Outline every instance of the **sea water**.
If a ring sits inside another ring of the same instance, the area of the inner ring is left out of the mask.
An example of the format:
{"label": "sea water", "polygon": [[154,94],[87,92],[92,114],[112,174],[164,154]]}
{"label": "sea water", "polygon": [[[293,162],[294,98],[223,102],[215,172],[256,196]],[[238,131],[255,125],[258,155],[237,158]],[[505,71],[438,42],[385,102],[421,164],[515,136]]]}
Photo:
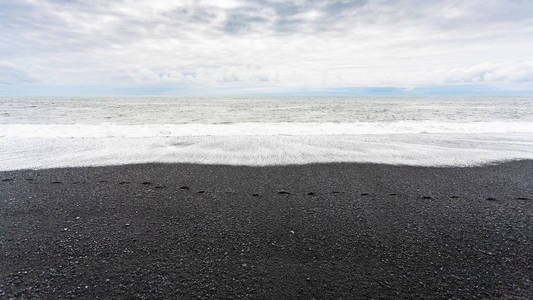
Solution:
{"label": "sea water", "polygon": [[319,96],[190,97],[0,97],[0,170],[81,166],[91,166],[154,162],[175,162],[263,166],[268,165],[340,162],[363,162],[431,166],[466,166],[518,159],[533,159],[533,97],[500,96]]}

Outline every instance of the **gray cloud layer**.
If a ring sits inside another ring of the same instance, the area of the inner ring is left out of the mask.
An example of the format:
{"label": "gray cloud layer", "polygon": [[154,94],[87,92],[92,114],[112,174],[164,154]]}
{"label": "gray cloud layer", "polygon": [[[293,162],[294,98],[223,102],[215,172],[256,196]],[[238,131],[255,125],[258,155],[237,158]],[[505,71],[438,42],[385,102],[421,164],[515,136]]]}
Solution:
{"label": "gray cloud layer", "polygon": [[533,80],[533,1],[519,0],[424,1],[420,0],[333,1],[303,0],[281,1],[277,0],[161,1],[150,0],[126,1],[9,0],[0,2],[0,69],[0,80],[5,84],[37,83],[43,85],[103,85],[179,87],[279,89],[378,86],[412,87],[434,85],[481,83],[509,88],[519,87]]}

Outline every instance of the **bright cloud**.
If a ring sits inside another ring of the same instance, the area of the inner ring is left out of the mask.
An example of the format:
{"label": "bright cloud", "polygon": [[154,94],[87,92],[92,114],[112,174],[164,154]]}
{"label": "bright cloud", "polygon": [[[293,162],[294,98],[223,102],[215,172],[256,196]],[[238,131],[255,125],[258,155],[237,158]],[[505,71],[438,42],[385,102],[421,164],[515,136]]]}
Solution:
{"label": "bright cloud", "polygon": [[134,89],[141,87],[172,89],[179,94],[180,89],[216,90],[221,89],[235,91],[246,89],[296,90],[306,88],[330,89],[352,87],[394,87],[411,89],[416,87],[481,84],[498,89],[529,88],[533,83],[533,0],[506,0],[436,1],[414,0],[381,1],[257,0],[178,1],[150,0],[127,1],[7,0],[0,3],[0,89],[34,86],[41,87],[117,86]]}

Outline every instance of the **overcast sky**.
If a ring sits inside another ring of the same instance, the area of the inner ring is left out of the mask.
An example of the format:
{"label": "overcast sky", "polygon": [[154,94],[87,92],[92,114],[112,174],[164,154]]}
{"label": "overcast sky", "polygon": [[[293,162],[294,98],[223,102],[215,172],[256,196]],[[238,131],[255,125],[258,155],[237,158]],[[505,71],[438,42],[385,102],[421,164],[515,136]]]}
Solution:
{"label": "overcast sky", "polygon": [[198,94],[295,93],[406,92],[516,92],[533,90],[533,0],[473,0],[463,1],[391,0],[387,1],[343,0],[218,0],[206,1],[148,0],[126,1],[92,0],[0,0],[0,94]]}

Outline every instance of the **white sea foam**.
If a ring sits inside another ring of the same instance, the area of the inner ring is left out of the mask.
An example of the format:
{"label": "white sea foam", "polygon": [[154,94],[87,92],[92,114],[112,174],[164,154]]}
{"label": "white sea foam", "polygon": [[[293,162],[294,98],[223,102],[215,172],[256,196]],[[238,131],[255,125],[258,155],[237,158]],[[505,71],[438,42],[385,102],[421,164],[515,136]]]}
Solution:
{"label": "white sea foam", "polygon": [[60,124],[0,124],[0,137],[48,138],[93,138],[116,137],[139,138],[158,137],[211,136],[275,136],[279,135],[300,136],[341,135],[359,135],[408,134],[451,133],[533,133],[533,122],[506,122],[502,121],[488,122],[472,122],[468,123],[454,122],[414,121],[399,121],[395,122],[320,123],[248,123],[226,124],[166,124],[129,125],[113,124],[74,124],[70,125]]}
{"label": "white sea foam", "polygon": [[275,136],[271,135],[255,136],[191,136],[127,138],[123,137],[79,138],[27,138],[6,137],[0,138],[0,170],[6,170],[76,166],[86,166],[151,162],[177,162],[219,164],[252,165],[299,164],[325,162],[366,162],[431,166],[465,166],[512,159],[533,159],[533,135],[529,133],[490,133],[486,134],[435,134],[349,135]]}
{"label": "white sea foam", "polygon": [[354,100],[290,98],[286,101],[265,99],[249,101],[245,99],[195,99],[176,100],[126,99],[90,102],[95,99],[56,100],[52,99],[0,99],[0,170],[102,165],[151,162],[174,162],[246,165],[267,165],[336,162],[363,162],[431,166],[467,166],[514,159],[533,159],[533,99],[481,100],[477,98],[462,101],[455,99],[405,99],[365,101],[358,98]]}

